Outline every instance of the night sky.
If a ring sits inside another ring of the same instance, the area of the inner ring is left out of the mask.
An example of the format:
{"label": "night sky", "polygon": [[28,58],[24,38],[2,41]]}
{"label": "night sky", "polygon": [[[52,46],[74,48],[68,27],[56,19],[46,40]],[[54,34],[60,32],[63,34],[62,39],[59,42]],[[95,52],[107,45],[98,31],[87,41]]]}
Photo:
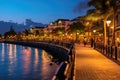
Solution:
{"label": "night sky", "polygon": [[0,0],[0,22],[1,20],[5,21],[9,21],[12,20],[13,22],[22,23],[26,20],[24,19],[32,19],[33,21],[40,22],[46,24],[50,23],[52,21],[56,20],[60,18],[65,19],[72,19],[79,16],[84,15],[85,15],[87,8],[88,10],[87,4],[88,0]]}

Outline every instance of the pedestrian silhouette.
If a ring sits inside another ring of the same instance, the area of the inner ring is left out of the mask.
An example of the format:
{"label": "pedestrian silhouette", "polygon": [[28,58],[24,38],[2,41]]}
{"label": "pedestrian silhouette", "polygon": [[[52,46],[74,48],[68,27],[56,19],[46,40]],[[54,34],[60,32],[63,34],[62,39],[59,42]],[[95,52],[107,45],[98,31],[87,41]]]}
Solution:
{"label": "pedestrian silhouette", "polygon": [[94,41],[92,37],[90,41],[91,47],[93,47],[94,43]]}
{"label": "pedestrian silhouette", "polygon": [[84,42],[84,47],[85,47],[87,43],[87,39],[88,38],[84,37],[84,41],[83,44]]}

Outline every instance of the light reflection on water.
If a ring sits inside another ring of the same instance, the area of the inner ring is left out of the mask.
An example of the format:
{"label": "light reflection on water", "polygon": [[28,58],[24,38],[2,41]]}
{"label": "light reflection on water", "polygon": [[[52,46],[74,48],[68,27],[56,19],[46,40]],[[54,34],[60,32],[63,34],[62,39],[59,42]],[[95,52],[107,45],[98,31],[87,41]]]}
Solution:
{"label": "light reflection on water", "polygon": [[37,66],[39,62],[39,53],[37,48],[35,48],[35,58],[34,63],[35,71],[37,71]]}
{"label": "light reflection on water", "polygon": [[23,55],[22,60],[23,58],[23,64],[24,74],[29,74],[31,61],[31,48],[30,47],[26,48],[23,47],[22,51]]}
{"label": "light reflection on water", "polygon": [[51,55],[47,55],[49,54],[43,50],[41,50],[37,48],[33,48],[29,47],[21,46],[10,44],[8,44],[0,43],[0,80],[51,80],[52,76],[53,76],[57,67],[58,66],[54,63],[52,66],[50,65],[52,56]]}
{"label": "light reflection on water", "polygon": [[[47,65],[48,67],[48,64],[44,64],[40,66],[43,66],[41,68],[42,72],[42,76],[48,76],[46,75],[48,75],[51,68],[49,67],[48,69]],[[49,62],[50,58],[49,54],[48,56],[47,53],[44,51],[42,51],[42,63],[46,63]],[[46,78],[44,77],[44,80],[46,80]],[[49,78],[49,80],[50,80],[50,79]]]}
{"label": "light reflection on water", "polygon": [[3,62],[4,60],[4,43],[2,43],[2,58],[1,58]]}

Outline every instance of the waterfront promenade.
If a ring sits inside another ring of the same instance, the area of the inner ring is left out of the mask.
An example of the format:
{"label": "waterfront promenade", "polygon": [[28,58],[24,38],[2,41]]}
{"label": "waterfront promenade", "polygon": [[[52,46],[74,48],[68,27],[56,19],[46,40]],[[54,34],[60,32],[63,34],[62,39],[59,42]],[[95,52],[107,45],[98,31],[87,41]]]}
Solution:
{"label": "waterfront promenade", "polygon": [[102,54],[92,48],[89,47],[91,46],[88,46],[84,47],[83,45],[75,44],[76,53],[75,57],[76,55],[75,64],[75,80],[120,80],[120,65],[109,59]]}

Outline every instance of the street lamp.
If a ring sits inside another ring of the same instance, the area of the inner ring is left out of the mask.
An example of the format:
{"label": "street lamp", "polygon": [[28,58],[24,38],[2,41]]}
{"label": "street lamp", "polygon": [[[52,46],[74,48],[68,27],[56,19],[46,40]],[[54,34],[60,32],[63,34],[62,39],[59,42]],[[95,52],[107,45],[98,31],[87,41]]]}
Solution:
{"label": "street lamp", "polygon": [[108,28],[108,45],[110,45],[110,43],[109,36],[110,38],[109,33],[109,28],[111,21],[109,20],[107,21],[106,21]]}
{"label": "street lamp", "polygon": [[95,36],[96,30],[93,30],[94,36],[94,42],[95,40]]}
{"label": "street lamp", "polygon": [[92,26],[90,22],[87,22],[86,24],[88,32],[88,41],[90,37],[90,32],[91,26]]}
{"label": "street lamp", "polygon": [[78,38],[79,32],[76,32],[76,41],[78,41]]}
{"label": "street lamp", "polygon": [[93,36],[94,36],[92,40],[91,38],[91,47],[95,46],[93,47],[95,48],[96,47],[95,44],[96,43],[95,36],[96,30],[93,30]]}
{"label": "street lamp", "polygon": [[96,31],[97,30],[93,30],[94,34]]}
{"label": "street lamp", "polygon": [[110,26],[111,21],[109,19],[107,22],[106,20],[107,26]]}

